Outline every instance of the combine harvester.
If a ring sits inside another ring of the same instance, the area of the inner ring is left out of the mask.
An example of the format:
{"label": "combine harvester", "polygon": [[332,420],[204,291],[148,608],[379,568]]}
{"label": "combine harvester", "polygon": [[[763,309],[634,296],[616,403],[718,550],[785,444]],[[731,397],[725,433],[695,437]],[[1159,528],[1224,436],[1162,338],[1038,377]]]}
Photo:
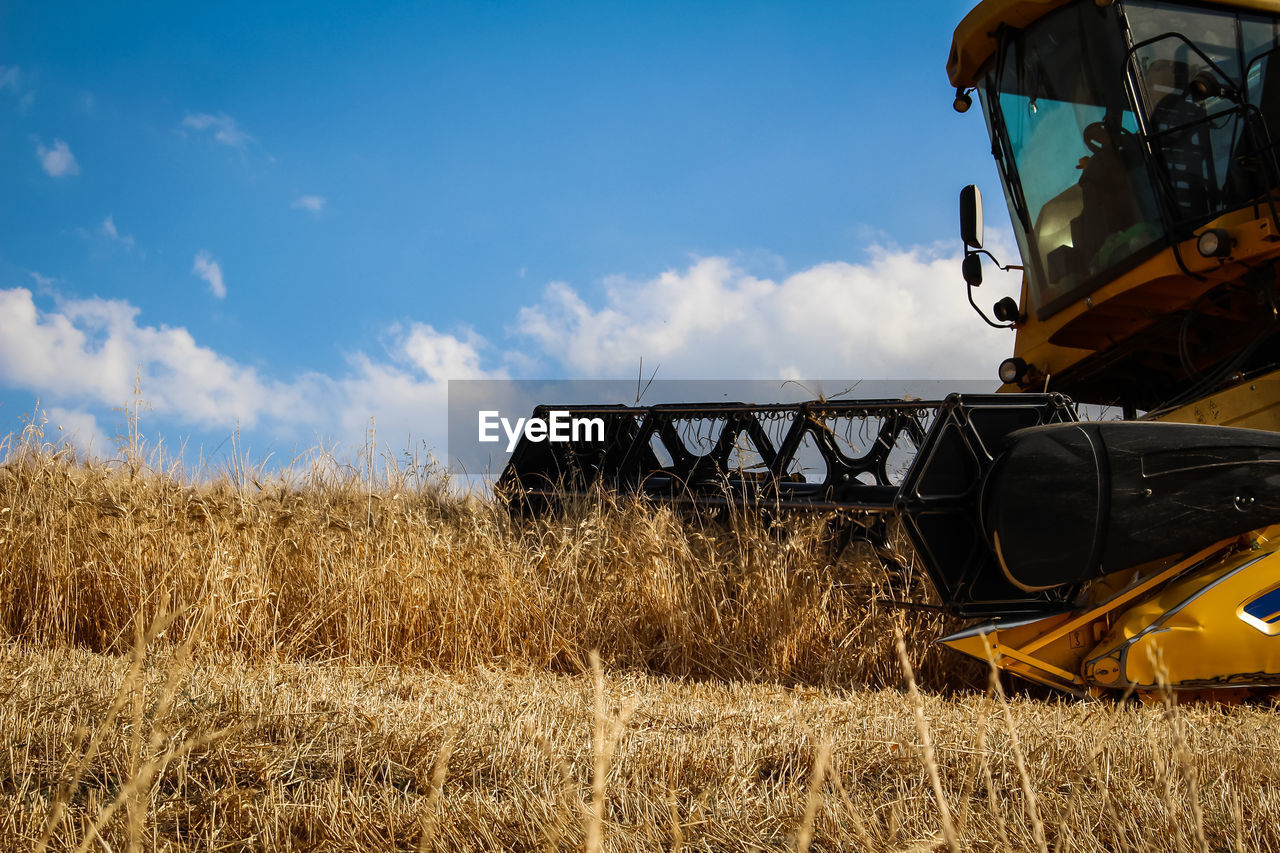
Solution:
{"label": "combine harvester", "polygon": [[[521,441],[498,483],[513,505],[537,507],[600,486],[697,507],[739,505],[764,514],[803,510],[839,513],[888,563],[887,521],[899,520],[946,610],[976,624],[941,641],[1017,675],[1082,696],[1163,689],[1235,699],[1280,685],[1280,151],[1280,1],[1160,2],[1153,0],[984,0],[957,27],[948,65],[957,111],[968,111],[975,91],[982,106],[1022,259],[1022,296],[996,302],[989,317],[973,300],[983,272],[982,202],[975,186],[962,191],[960,216],[968,299],[986,323],[1016,330],[1014,354],[999,365],[1000,394],[951,396],[941,401],[861,400],[778,405],[543,406],[534,416],[560,410],[605,421],[605,440],[558,443]],[[1125,419],[1084,423],[1077,418],[1075,402],[1114,407]]]}

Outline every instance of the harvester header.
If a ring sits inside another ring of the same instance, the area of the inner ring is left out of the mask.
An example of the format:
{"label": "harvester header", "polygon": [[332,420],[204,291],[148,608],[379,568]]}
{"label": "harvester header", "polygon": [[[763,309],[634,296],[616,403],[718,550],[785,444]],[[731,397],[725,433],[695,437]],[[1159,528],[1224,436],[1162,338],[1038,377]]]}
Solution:
{"label": "harvester header", "polygon": [[[979,101],[1021,259],[1004,265],[984,246],[982,201],[975,185],[961,191],[962,276],[969,302],[988,324],[1013,330],[1013,353],[997,368],[1001,394],[948,396],[945,400],[822,400],[793,405],[750,403],[596,407],[606,424],[604,441],[517,446],[498,485],[515,510],[552,509],[564,496],[604,487],[674,504],[772,515],[798,511],[827,512],[893,569],[903,558],[889,548],[888,525],[901,524],[943,607],[960,617],[983,620],[941,642],[1026,678],[1077,694],[1172,688],[1186,695],[1210,688],[1221,698],[1280,686],[1280,2],[1165,2],[1161,0],[985,0],[959,23],[946,67],[960,113]],[[983,259],[1021,272],[1021,292],[983,310],[974,294],[983,282]],[[1109,407],[1111,421],[1080,421],[1077,402]]]}

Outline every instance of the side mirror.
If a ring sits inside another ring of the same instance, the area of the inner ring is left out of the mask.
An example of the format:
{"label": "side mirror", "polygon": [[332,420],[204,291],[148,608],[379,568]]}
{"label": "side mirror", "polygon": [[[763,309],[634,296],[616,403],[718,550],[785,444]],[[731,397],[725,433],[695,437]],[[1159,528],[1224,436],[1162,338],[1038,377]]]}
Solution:
{"label": "side mirror", "polygon": [[982,282],[983,278],[981,255],[976,253],[965,255],[962,264],[962,275],[968,286],[973,287],[979,286]]}
{"label": "side mirror", "polygon": [[963,188],[960,194],[960,229],[962,239],[966,246],[975,249],[981,249],[983,244],[983,220],[982,201],[980,191],[976,185],[968,185]]}

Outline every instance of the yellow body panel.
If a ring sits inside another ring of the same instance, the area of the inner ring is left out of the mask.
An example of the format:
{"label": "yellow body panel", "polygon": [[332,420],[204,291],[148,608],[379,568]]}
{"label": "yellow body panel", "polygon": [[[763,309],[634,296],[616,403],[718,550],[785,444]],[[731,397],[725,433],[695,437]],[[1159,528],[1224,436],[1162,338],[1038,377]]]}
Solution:
{"label": "yellow body panel", "polygon": [[1280,542],[1270,542],[1253,551],[1237,554],[1217,565],[1164,587],[1158,594],[1126,611],[1083,664],[1084,679],[1100,687],[1150,689],[1165,687],[1248,686],[1280,684],[1280,638],[1243,617],[1242,608],[1252,600],[1276,587],[1280,574]]}
{"label": "yellow body panel", "polygon": [[997,49],[995,34],[1001,25],[1019,28],[1027,26],[1054,9],[1066,4],[1067,0],[985,0],[969,12],[956,28],[946,70],[952,84],[958,87],[971,87],[979,70]]}
{"label": "yellow body panel", "polygon": [[[991,625],[942,640],[949,647],[982,660],[991,659],[999,668],[1024,678],[1077,694],[1113,691],[1232,687],[1280,686],[1280,539],[1262,535],[1248,547],[1224,541],[1177,562],[1118,572],[1091,586],[1096,603],[1071,612],[1019,623]],[[1265,534],[1280,534],[1280,528],[1272,527]]]}
{"label": "yellow body panel", "polygon": [[1205,560],[1223,560],[1240,551],[1239,540],[1227,540],[1209,546],[1180,560],[1165,560],[1146,566],[1116,572],[1093,583],[1086,591],[1087,604],[1079,610],[1018,623],[989,626],[945,638],[942,642],[949,647],[980,659],[990,659],[1000,668],[1028,679],[1072,692],[1098,689],[1088,685],[1082,673],[1083,661],[1095,653],[1099,643],[1117,620],[1121,620],[1135,602],[1144,601],[1172,579],[1192,569],[1201,570]]}
{"label": "yellow body panel", "polygon": [[[989,631],[976,632],[941,640],[948,647],[981,660],[992,659],[1001,668],[1024,678],[1071,692],[1079,691],[1085,685],[1078,673],[1084,657],[1096,644],[1102,634],[1096,633],[1092,624],[1063,631],[1073,614],[1059,614],[1038,620],[999,627]],[[1044,636],[1061,633],[1051,643],[1032,652],[1025,652],[1025,648]]]}
{"label": "yellow body panel", "polygon": [[1262,376],[1243,381],[1232,387],[1216,392],[1192,403],[1164,414],[1157,420],[1181,423],[1214,425],[1266,430],[1280,432],[1280,369]]}

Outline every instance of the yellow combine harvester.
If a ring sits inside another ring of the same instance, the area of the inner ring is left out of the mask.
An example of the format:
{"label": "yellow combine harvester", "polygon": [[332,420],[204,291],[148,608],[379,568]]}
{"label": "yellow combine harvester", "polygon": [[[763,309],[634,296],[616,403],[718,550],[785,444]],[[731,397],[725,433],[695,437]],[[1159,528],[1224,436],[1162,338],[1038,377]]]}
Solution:
{"label": "yellow combine harvester", "polygon": [[[606,420],[605,441],[558,444],[523,441],[498,483],[515,506],[536,507],[601,483],[667,501],[705,506],[743,505],[765,513],[799,510],[835,511],[890,564],[886,522],[900,520],[945,609],[976,624],[942,642],[1028,679],[1078,694],[1171,689],[1229,697],[1280,687],[1280,161],[1280,2],[1156,2],[1152,0],[985,0],[957,28],[947,68],[961,113],[980,100],[1022,258],[1021,299],[1003,298],[987,315],[973,298],[982,277],[982,209],[976,186],[960,194],[968,299],[988,323],[1016,330],[1015,352],[998,367],[1002,394],[952,396],[942,401],[861,400],[782,405],[727,404],[631,407],[539,406]],[[1072,402],[1115,407],[1123,421],[1080,422]],[[685,437],[695,422],[714,427],[699,446]],[[889,462],[912,452],[906,475],[896,477]]]}
{"label": "yellow combine harvester", "polygon": [[[1104,575],[1084,588],[1076,609],[1015,624],[985,624],[945,642],[983,658],[991,647],[1004,669],[1070,690],[1268,686],[1280,682],[1280,530],[1264,526],[1212,541],[1224,515],[1252,515],[1261,502],[1271,506],[1257,520],[1274,523],[1280,463],[1272,437],[1237,429],[1280,431],[1280,331],[1276,305],[1280,228],[1276,195],[1280,180],[1275,140],[1280,139],[1280,3],[1245,0],[1229,3],[987,1],[975,8],[957,28],[947,68],[962,112],[975,91],[982,104],[1025,269],[1020,302],[997,304],[995,314],[1017,330],[1014,355],[999,368],[1006,391],[1056,389],[1081,402],[1120,405],[1129,419],[1235,427],[1180,442],[1154,430],[1127,445],[1076,428],[1085,441],[1055,441],[1053,463],[1064,466],[1028,492],[1029,505],[1005,511],[1053,513],[1062,502],[1072,504],[1075,516],[1055,534],[1018,543],[1029,562],[1038,548],[1084,553]],[[980,282],[980,199],[966,192],[961,205],[969,286]],[[1134,547],[1151,526],[1176,537],[1172,524],[1185,531],[1178,556],[1138,562],[1160,546]],[[1111,478],[1108,492],[1087,496],[1058,489]],[[1087,464],[1100,470],[1073,480],[1065,468]],[[1172,495],[1158,483],[1177,481]]]}

